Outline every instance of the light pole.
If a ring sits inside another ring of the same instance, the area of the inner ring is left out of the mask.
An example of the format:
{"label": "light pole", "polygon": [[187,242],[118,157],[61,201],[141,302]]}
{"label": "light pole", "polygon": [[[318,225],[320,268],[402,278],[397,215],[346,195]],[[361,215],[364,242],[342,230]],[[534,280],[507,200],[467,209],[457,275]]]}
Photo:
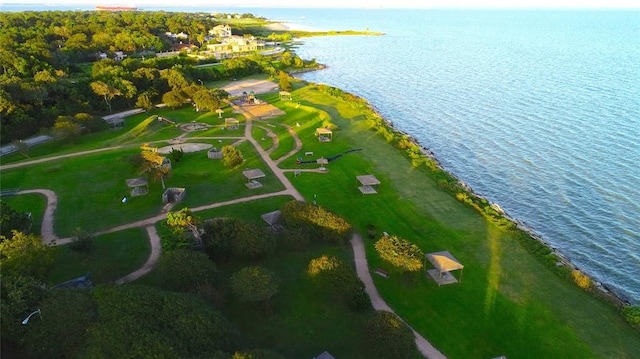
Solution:
{"label": "light pole", "polygon": [[200,79],[198,79],[198,80],[203,87],[204,87],[204,84],[202,80]]}
{"label": "light pole", "polygon": [[42,310],[38,309],[37,310],[29,314],[22,322],[23,325],[26,325],[29,321],[32,316],[36,314],[39,314],[42,321],[41,311]]}

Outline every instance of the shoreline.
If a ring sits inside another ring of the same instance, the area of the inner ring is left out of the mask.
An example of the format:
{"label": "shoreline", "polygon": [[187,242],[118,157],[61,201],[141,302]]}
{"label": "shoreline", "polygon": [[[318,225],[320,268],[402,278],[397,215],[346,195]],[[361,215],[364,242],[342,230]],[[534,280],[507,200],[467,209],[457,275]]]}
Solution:
{"label": "shoreline", "polygon": [[[582,270],[577,266],[566,256],[549,243],[539,234],[522,220],[513,217],[501,208],[499,204],[491,201],[486,197],[475,192],[471,186],[464,182],[452,172],[444,167],[437,158],[435,154],[427,147],[421,144],[419,140],[412,135],[396,127],[393,122],[384,117],[371,102],[360,96],[343,91],[345,93],[363,100],[367,107],[386,124],[389,129],[404,136],[412,143],[418,147],[423,155],[432,161],[436,167],[456,180],[459,185],[473,196],[479,199],[484,200],[498,213],[504,218],[511,222],[517,230],[521,231],[527,235],[533,240],[548,248],[553,255],[557,258],[556,267],[560,267],[564,266],[572,270],[577,271],[589,278],[593,286],[589,289],[584,289],[596,297],[600,296],[607,300],[611,301],[618,307],[631,306],[640,304],[639,300],[637,304],[631,299],[614,291],[608,285],[597,280]],[[291,73],[294,74],[322,70],[328,67],[322,64],[318,64],[319,68]],[[295,77],[298,81],[310,82],[303,79]],[[326,86],[333,86],[326,84]]]}

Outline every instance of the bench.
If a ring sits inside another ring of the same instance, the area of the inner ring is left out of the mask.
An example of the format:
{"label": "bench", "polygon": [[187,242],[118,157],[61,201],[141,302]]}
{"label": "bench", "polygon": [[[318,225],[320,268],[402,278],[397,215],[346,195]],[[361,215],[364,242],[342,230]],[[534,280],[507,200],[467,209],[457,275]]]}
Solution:
{"label": "bench", "polygon": [[385,278],[387,278],[391,275],[389,273],[384,270],[380,268],[376,268],[373,272]]}

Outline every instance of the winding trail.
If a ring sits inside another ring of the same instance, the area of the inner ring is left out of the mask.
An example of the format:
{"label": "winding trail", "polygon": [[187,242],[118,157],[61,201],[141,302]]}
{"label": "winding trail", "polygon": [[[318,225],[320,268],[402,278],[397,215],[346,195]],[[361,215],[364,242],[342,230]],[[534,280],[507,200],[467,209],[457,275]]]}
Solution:
{"label": "winding trail", "polygon": [[[396,314],[386,303],[382,298],[376,288],[369,269],[363,242],[360,234],[355,233],[352,238],[351,243],[354,254],[354,260],[358,277],[362,280],[365,285],[365,290],[369,295],[374,309],[387,311]],[[442,359],[447,358],[432,345],[421,335],[412,328],[406,321],[405,323],[412,331],[414,335],[416,345],[423,356],[430,359]]]}
{"label": "winding trail", "polygon": [[[283,191],[261,194],[190,208],[191,212],[196,212],[266,198],[278,196],[291,196],[297,200],[304,201],[303,197],[284,174],[286,172],[297,171],[327,173],[316,169],[282,169],[278,167],[279,163],[298,152],[302,147],[302,142],[292,128],[288,127],[289,132],[295,140],[295,148],[285,155],[274,161],[269,155],[274,149],[264,150],[260,145],[251,135],[251,131],[254,119],[252,114],[229,101],[232,107],[246,118],[245,135],[239,141],[247,140],[254,146],[263,160],[285,187]],[[150,242],[151,252],[143,266],[132,272],[114,281],[117,285],[133,281],[152,271],[161,256],[162,250],[161,240],[155,227],[156,223],[167,218],[166,212],[143,220],[114,227],[95,233],[99,235],[121,231],[126,229],[144,227]],[[376,288],[368,266],[364,244],[360,234],[354,233],[351,242],[357,275],[362,280],[369,295],[374,309],[387,311],[395,314],[380,295]],[[54,214],[58,201],[56,193],[47,189],[20,190],[17,194],[27,194],[36,193],[46,196],[47,204],[43,217],[41,229],[42,242],[51,245],[59,245],[69,243],[73,238],[59,238],[54,232]],[[128,145],[104,148],[51,157],[13,164],[0,166],[0,169],[9,169],[65,158],[134,146]],[[435,348],[422,336],[407,324],[414,334],[416,346],[424,357],[430,359],[445,359],[446,357]],[[224,139],[215,137],[194,137],[188,139]]]}

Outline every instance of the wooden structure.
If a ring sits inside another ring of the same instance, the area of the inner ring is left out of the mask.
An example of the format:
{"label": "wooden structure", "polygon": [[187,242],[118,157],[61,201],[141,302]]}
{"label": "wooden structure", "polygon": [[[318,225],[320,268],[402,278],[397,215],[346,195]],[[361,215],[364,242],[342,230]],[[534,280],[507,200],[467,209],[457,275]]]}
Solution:
{"label": "wooden structure", "polygon": [[239,128],[239,120],[238,120],[234,118],[226,118],[225,121],[225,126],[230,129],[233,130],[235,130]]}
{"label": "wooden structure", "polygon": [[148,182],[145,178],[139,177],[138,178],[134,178],[128,179],[126,181],[127,186],[129,187],[131,196],[134,197],[148,194]]}
{"label": "wooden structure", "polygon": [[290,101],[292,100],[292,96],[290,92],[286,91],[280,91],[279,94],[280,100],[286,100]]}
{"label": "wooden structure", "polygon": [[326,167],[325,167],[328,163],[329,162],[327,158],[322,157],[318,159],[317,158],[317,163],[320,165],[319,170],[322,171],[326,171]]}
{"label": "wooden structure", "polygon": [[162,199],[163,203],[174,203],[172,204],[178,203],[183,200],[186,194],[186,188],[168,187],[164,193],[163,192]]}
{"label": "wooden structure", "polygon": [[249,189],[253,189],[262,187],[263,185],[262,183],[257,180],[265,177],[265,174],[259,169],[250,169],[252,170],[247,170],[243,171],[243,175],[248,179],[248,181],[246,185]]}
{"label": "wooden structure", "polygon": [[[425,258],[435,267],[426,271],[436,282],[439,286],[442,284],[452,284],[462,280],[462,271],[464,267],[460,262],[447,251],[442,251],[438,252],[425,254]],[[460,270],[460,280],[457,279],[450,273],[455,270]]]}
{"label": "wooden structure", "polygon": [[272,230],[277,231],[282,230],[282,225],[281,227],[280,222],[282,215],[281,210],[277,210],[275,211],[263,214],[261,217],[269,226]]}
{"label": "wooden structure", "polygon": [[315,132],[315,134],[318,138],[320,142],[331,142],[332,140],[332,132],[330,129],[326,128],[317,128]]}
{"label": "wooden structure", "polygon": [[223,155],[221,151],[215,147],[212,147],[212,148],[208,150],[207,155],[209,159],[222,159],[223,157]]}
{"label": "wooden structure", "polygon": [[376,194],[377,190],[376,188],[381,182],[373,175],[361,175],[356,177],[360,185],[358,188],[362,194]]}

